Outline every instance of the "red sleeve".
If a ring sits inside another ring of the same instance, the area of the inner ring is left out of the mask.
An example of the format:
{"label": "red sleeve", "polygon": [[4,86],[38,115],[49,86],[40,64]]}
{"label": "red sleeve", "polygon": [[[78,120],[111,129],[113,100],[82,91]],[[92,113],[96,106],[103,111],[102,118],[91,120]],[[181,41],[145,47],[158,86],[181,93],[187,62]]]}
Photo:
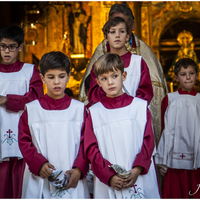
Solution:
{"label": "red sleeve", "polygon": [[21,116],[19,122],[19,136],[18,134],[19,147],[23,156],[25,161],[29,167],[29,169],[33,174],[38,175],[40,169],[43,164],[48,161],[42,154],[38,153],[36,147],[33,145],[31,136],[28,124],[28,120],[27,111],[26,109]]}
{"label": "red sleeve", "polygon": [[93,104],[98,102],[101,101],[101,100],[106,94],[100,86],[99,88],[99,86],[96,81],[96,79],[95,81],[96,76],[93,69],[94,68],[94,64],[91,71],[91,77],[89,90],[88,95],[88,99],[89,103],[93,105]]}
{"label": "red sleeve", "polygon": [[147,121],[144,136],[142,147],[140,153],[139,152],[136,156],[136,158],[133,164],[133,167],[138,166],[140,166],[144,168],[141,174],[142,175],[146,174],[148,171],[151,164],[151,160],[152,154],[154,150],[155,144],[154,140],[154,136],[152,126],[151,118],[151,114],[148,108],[147,111]]}
{"label": "red sleeve", "polygon": [[100,181],[109,186],[109,180],[112,176],[116,174],[116,172],[112,169],[111,169],[107,166],[112,164],[111,163],[102,157],[98,145],[97,140],[93,131],[92,121],[91,120],[91,116],[89,112],[87,119],[86,119],[85,138],[84,147],[85,145],[85,155],[89,160],[91,164],[91,167],[94,173],[99,179]]}
{"label": "red sleeve", "polygon": [[84,112],[84,121],[81,132],[81,139],[80,143],[79,152],[77,157],[74,162],[73,167],[73,168],[78,167],[82,172],[82,174],[81,179],[82,179],[86,176],[89,169],[89,163],[87,159],[85,158],[84,153],[84,132],[85,128],[86,114],[86,109]]}
{"label": "red sleeve", "polygon": [[164,120],[165,113],[168,106],[168,95],[166,95],[163,99],[161,105],[161,135],[165,127]]}
{"label": "red sleeve", "polygon": [[152,98],[153,98],[153,89],[150,76],[149,70],[144,60],[142,58],[141,61],[141,76],[139,85],[136,93],[136,97],[139,97],[140,98],[148,101],[148,105],[150,103]]}
{"label": "red sleeve", "polygon": [[40,97],[42,97],[44,93],[43,92],[43,84],[41,79],[39,73],[38,69],[34,66],[33,74],[31,79],[30,82],[29,88],[29,92],[28,92],[23,95],[16,95],[8,94],[7,97],[7,104],[6,109],[14,112],[18,112],[20,110],[24,110],[24,108],[25,104],[39,98]]}

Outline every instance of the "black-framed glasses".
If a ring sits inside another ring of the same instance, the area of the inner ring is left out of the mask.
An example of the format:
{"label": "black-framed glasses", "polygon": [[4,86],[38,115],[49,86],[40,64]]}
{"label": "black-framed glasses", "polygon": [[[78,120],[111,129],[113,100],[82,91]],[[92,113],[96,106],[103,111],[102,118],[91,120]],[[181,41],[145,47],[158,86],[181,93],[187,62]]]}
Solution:
{"label": "black-framed glasses", "polygon": [[14,45],[10,45],[8,46],[4,44],[0,44],[0,47],[1,51],[4,51],[8,48],[10,52],[12,52],[16,51],[16,49],[20,46]]}

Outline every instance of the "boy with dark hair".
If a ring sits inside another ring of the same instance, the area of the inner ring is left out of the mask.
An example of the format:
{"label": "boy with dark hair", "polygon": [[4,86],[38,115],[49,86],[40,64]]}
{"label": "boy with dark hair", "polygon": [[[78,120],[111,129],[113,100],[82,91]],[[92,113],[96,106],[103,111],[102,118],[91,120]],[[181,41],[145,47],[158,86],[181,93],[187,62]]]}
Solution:
{"label": "boy with dark hair", "polygon": [[20,151],[18,145],[18,125],[19,119],[21,114],[24,109],[25,104],[43,96],[43,84],[40,77],[39,72],[35,66],[31,64],[20,62],[17,58],[18,54],[23,50],[24,33],[23,29],[17,26],[11,25],[0,28],[0,48],[2,60],[0,64],[0,139],[1,137],[0,146],[0,185],[1,183],[0,192],[0,198],[21,198],[21,190],[24,166],[24,162]]}
{"label": "boy with dark hair", "polygon": [[[127,75],[126,71],[124,71],[124,65],[122,60],[119,55],[109,53],[100,57],[95,64],[94,68],[94,72],[96,76],[96,80],[100,87],[104,90],[106,94],[101,101],[95,104],[89,108],[89,113],[86,122],[84,146],[85,150],[85,154],[91,163],[92,170],[96,176],[94,179],[94,198],[112,198],[121,198],[159,198],[159,192],[155,169],[154,163],[152,161],[152,156],[154,149],[154,139],[151,122],[151,115],[148,109],[148,102],[139,98],[130,96],[123,92],[122,87]],[[123,178],[112,169],[112,165],[116,164],[119,165],[125,170],[130,172],[130,176]]]}
{"label": "boy with dark hair", "polygon": [[163,193],[163,198],[199,198],[200,194],[199,188],[200,172],[200,164],[199,160],[200,150],[200,94],[193,88],[198,77],[198,67],[195,61],[189,58],[183,58],[176,62],[174,70],[176,80],[181,85],[177,92],[169,93],[162,101],[162,105],[161,109],[162,117],[161,119],[162,123],[162,134],[159,143],[157,152],[155,156],[155,161],[160,168],[161,175],[164,176]]}
{"label": "boy with dark hair", "polygon": [[[22,194],[22,198],[66,198],[88,198],[89,194],[87,186],[87,180],[84,178],[89,168],[88,162],[84,159],[83,144],[83,139],[84,121],[86,114],[84,104],[67,96],[64,92],[71,73],[70,68],[70,62],[68,57],[61,52],[57,51],[58,52],[50,52],[43,55],[40,62],[41,74],[42,81],[47,85],[47,93],[41,98],[30,103],[26,104],[26,109],[22,115],[19,122],[19,146],[26,162],[26,166],[24,174]],[[67,185],[62,185],[62,190],[51,185],[47,178],[54,173],[63,171],[65,176],[61,177],[64,179],[66,175],[70,175]]]}
{"label": "boy with dark hair", "polygon": [[[125,44],[129,39],[128,31],[129,27],[124,19],[120,17],[116,17],[108,20],[105,24],[103,28],[104,36],[105,40],[109,43],[110,47],[110,52],[118,54],[122,59],[124,64],[124,68],[127,73],[127,77],[123,85],[123,90],[129,94],[129,95],[138,97],[148,101],[149,104],[153,96],[153,91],[151,82],[148,68],[141,56],[135,55],[127,51]],[[98,85],[95,80],[96,77],[92,68],[91,72],[91,76],[90,89],[88,95],[88,99],[91,104],[93,104],[101,100],[106,94]]]}

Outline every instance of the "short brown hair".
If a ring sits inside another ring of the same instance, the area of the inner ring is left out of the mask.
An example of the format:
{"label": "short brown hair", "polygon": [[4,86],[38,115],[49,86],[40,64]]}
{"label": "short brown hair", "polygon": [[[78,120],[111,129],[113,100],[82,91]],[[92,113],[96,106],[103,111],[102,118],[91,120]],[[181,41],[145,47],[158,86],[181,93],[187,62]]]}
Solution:
{"label": "short brown hair", "polygon": [[178,76],[178,72],[181,70],[181,66],[182,67],[186,69],[189,67],[187,66],[192,66],[196,72],[197,74],[198,72],[198,67],[197,63],[193,60],[189,58],[183,58],[181,59],[180,59],[175,63],[174,72],[176,76]]}
{"label": "short brown hair", "polygon": [[111,27],[114,27],[121,23],[124,23],[126,27],[126,31],[128,35],[129,31],[129,27],[127,23],[123,18],[119,17],[116,17],[109,19],[104,25],[102,29],[103,32],[107,39],[107,35],[110,31]]}
{"label": "short brown hair", "polygon": [[63,53],[59,51],[52,51],[48,53],[46,53],[44,54],[41,59],[39,64],[40,66],[40,70],[42,75],[45,76],[45,73],[50,70],[54,69],[58,69],[65,70],[67,73],[68,75],[70,72],[70,61],[68,57]]}
{"label": "short brown hair", "polygon": [[97,77],[102,74],[110,72],[110,71],[119,70],[123,73],[124,71],[124,64],[121,58],[118,54],[111,53],[107,53],[107,54],[101,56],[96,62],[94,66],[94,72],[96,76]]}

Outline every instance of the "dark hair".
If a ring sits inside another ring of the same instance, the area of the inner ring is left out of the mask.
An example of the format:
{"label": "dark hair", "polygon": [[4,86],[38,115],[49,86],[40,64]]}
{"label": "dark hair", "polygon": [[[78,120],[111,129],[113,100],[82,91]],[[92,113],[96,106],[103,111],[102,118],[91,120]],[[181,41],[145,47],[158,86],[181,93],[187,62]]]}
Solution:
{"label": "dark hair", "polygon": [[69,75],[70,69],[70,61],[68,57],[63,53],[59,51],[53,51],[48,53],[47,53],[43,55],[40,61],[40,66],[41,74],[44,76],[47,71],[51,69],[61,69],[65,70]]}
{"label": "dark hair", "polygon": [[189,67],[187,66],[192,66],[195,70],[197,74],[198,72],[198,67],[197,63],[193,60],[189,58],[183,58],[181,59],[180,59],[175,63],[174,72],[176,76],[178,76],[178,72],[181,70],[181,66],[182,67],[186,69]]}
{"label": "dark hair", "polygon": [[91,78],[91,74],[89,74],[86,78],[84,82],[86,92],[87,91],[89,91],[90,83]]}
{"label": "dark hair", "polygon": [[107,54],[101,56],[96,62],[94,66],[94,72],[97,78],[99,76],[97,75],[102,75],[102,74],[110,72],[110,71],[119,70],[123,73],[124,71],[124,64],[121,58],[118,54],[111,53],[107,53]]}
{"label": "dark hair", "polygon": [[113,17],[111,16],[116,13],[121,13],[125,14],[128,18],[131,25],[132,25],[134,21],[134,17],[132,12],[129,6],[125,3],[121,4],[114,4],[112,5],[110,10],[109,13],[109,19]]}
{"label": "dark hair", "polygon": [[119,17],[116,17],[109,19],[104,25],[102,29],[103,32],[107,39],[107,34],[109,33],[111,28],[116,26],[117,25],[121,23],[124,23],[126,27],[127,35],[129,32],[129,27],[127,23],[123,18]]}
{"label": "dark hair", "polygon": [[9,25],[2,27],[0,30],[0,41],[1,41],[5,38],[12,40],[13,40],[19,44],[17,45],[21,45],[24,41],[24,31],[21,27],[13,25]]}

